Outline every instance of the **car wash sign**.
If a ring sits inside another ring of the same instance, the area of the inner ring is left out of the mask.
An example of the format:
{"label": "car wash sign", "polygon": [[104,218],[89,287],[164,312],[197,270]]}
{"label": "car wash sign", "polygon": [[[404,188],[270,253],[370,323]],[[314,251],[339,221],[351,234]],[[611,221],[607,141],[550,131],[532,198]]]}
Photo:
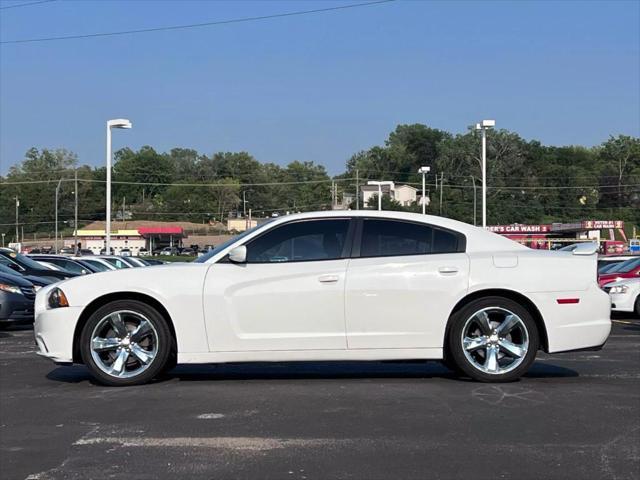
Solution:
{"label": "car wash sign", "polygon": [[588,220],[582,222],[582,228],[585,230],[590,230],[613,229],[624,229],[624,222],[619,220]]}
{"label": "car wash sign", "polygon": [[543,234],[551,232],[551,224],[530,225],[518,224],[514,224],[512,225],[500,225],[488,226],[487,229],[492,232],[500,234],[512,234],[516,235],[529,234]]}

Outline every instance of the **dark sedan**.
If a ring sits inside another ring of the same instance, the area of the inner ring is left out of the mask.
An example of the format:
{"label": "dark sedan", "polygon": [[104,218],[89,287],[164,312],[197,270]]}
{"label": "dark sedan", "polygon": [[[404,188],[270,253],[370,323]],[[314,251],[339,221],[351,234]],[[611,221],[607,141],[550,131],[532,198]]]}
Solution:
{"label": "dark sedan", "polygon": [[80,259],[71,258],[60,255],[47,255],[37,254],[35,255],[29,255],[29,257],[37,261],[41,261],[53,264],[67,271],[81,275],[93,273],[100,271],[95,267],[87,262],[85,262]]}
{"label": "dark sedan", "polygon": [[0,273],[0,328],[4,328],[10,325],[18,324],[33,323],[34,317],[34,302],[36,294],[36,289],[32,283],[19,275],[9,275],[4,273]]}
{"label": "dark sedan", "polygon": [[10,268],[16,272],[23,275],[30,275],[58,280],[62,280],[78,276],[78,274],[66,271],[52,270],[45,267],[34,260],[13,250],[6,248],[0,248],[0,263]]}

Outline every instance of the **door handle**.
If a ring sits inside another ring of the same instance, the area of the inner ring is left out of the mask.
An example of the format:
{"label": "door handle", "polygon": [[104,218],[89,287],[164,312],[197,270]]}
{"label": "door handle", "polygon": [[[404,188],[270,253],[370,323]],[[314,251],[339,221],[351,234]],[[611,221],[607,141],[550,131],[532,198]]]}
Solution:
{"label": "door handle", "polygon": [[338,281],[340,276],[336,275],[320,275],[322,276],[318,277],[319,282],[324,283],[334,283]]}
{"label": "door handle", "polygon": [[440,267],[439,269],[438,267],[438,272],[443,275],[453,275],[459,272],[457,267]]}

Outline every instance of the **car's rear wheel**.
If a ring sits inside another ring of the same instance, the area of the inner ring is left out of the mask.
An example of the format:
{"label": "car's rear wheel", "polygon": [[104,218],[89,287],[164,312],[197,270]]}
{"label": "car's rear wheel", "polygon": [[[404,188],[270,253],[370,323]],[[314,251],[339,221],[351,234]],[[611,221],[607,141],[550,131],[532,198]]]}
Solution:
{"label": "car's rear wheel", "polygon": [[487,297],[473,301],[454,314],[448,338],[449,351],[453,360],[462,372],[476,380],[486,382],[506,382],[515,380],[527,371],[535,359],[539,344],[539,335],[534,319],[528,310],[513,300],[501,297]]}
{"label": "car's rear wheel", "polygon": [[635,314],[640,317],[640,295],[636,298],[635,305]]}
{"label": "car's rear wheel", "polygon": [[162,315],[149,305],[136,300],[118,300],[107,304],[95,311],[88,320],[83,329],[80,340],[80,345],[83,361],[97,380],[101,383],[113,386],[123,386],[143,384],[151,380],[163,370],[170,356],[172,343],[170,333],[165,320]]}

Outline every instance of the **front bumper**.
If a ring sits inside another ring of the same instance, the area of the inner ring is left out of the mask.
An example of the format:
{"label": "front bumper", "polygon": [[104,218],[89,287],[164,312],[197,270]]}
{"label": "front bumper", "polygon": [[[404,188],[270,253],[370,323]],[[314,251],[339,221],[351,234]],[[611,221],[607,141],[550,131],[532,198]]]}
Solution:
{"label": "front bumper", "polygon": [[35,340],[38,346],[38,355],[45,357],[57,363],[69,363],[73,362],[73,342],[76,325],[79,317],[84,307],[63,307],[65,308],[47,309],[41,310],[37,307],[34,328],[34,332]]}
{"label": "front bumper", "polygon": [[24,295],[15,293],[2,292],[0,296],[0,323],[7,324],[24,324],[33,323],[34,319],[34,300],[26,298]]}
{"label": "front bumper", "polygon": [[633,312],[635,307],[635,298],[633,298],[633,295],[628,292],[623,294],[610,294],[612,310],[622,312]]}

